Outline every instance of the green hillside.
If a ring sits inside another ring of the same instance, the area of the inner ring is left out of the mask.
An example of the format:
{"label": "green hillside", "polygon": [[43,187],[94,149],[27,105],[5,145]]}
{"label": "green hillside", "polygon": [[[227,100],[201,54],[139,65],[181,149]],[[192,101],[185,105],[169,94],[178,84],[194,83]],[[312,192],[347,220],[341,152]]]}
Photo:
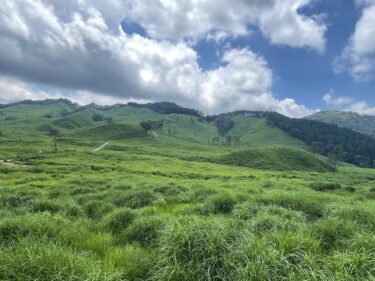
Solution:
{"label": "green hillside", "polygon": [[290,148],[257,148],[248,150],[235,152],[215,159],[214,162],[222,164],[247,167],[257,169],[286,171],[291,170],[325,172],[329,172],[329,166],[322,160],[311,153],[302,150]]}
{"label": "green hillside", "polygon": [[333,111],[321,111],[305,118],[318,121],[339,125],[337,126],[348,128],[371,136],[375,137],[375,116],[365,115],[361,115],[353,112]]}
{"label": "green hillside", "polygon": [[238,116],[230,118],[235,122],[235,127],[228,132],[227,135],[236,135],[241,136],[241,145],[249,147],[292,147],[304,149],[308,149],[308,146],[302,141],[292,137],[287,133],[278,128],[268,126],[265,118],[249,117],[244,117]]}
{"label": "green hillside", "polygon": [[[108,120],[116,124],[120,124],[136,126],[142,121],[155,121],[163,123],[162,127],[154,130],[158,135],[182,141],[205,144],[214,142],[212,140],[219,137],[218,129],[214,122],[208,122],[203,116],[199,117],[188,114],[177,114],[172,111],[192,112],[187,109],[178,107],[164,108],[169,103],[150,104],[145,107],[136,104],[101,107],[93,104],[78,108],[66,102],[57,100],[58,101],[38,104],[30,103],[11,105],[5,108],[0,108],[0,119],[1,131],[9,137],[26,135],[36,137],[46,135],[50,127],[58,128],[66,136],[80,135],[82,131],[87,137],[89,129],[106,124]],[[226,136],[239,136],[241,147],[292,147],[304,149],[308,149],[307,145],[279,129],[267,126],[265,118],[239,117],[231,117],[234,123],[234,128],[226,133],[216,145],[224,142]],[[113,135],[104,133],[102,139],[106,139]],[[97,139],[100,132],[93,133]],[[160,113],[165,111],[173,113],[164,114]],[[155,107],[158,112],[151,109]],[[100,117],[95,121],[95,116]],[[196,111],[191,111],[196,115]]]}
{"label": "green hillside", "polygon": [[[148,108],[128,106],[100,107],[93,105],[76,108],[62,116],[58,114],[60,106],[50,102],[42,106],[34,104],[19,104],[0,109],[12,114],[14,119],[0,119],[0,280],[61,280],[134,281],[185,280],[190,281],[247,280],[338,280],[343,281],[374,280],[375,232],[375,194],[374,190],[375,170],[340,164],[336,173],[329,170],[323,156],[316,156],[306,151],[307,145],[290,135],[305,136],[314,129],[314,135],[334,131],[334,135],[347,139],[356,132],[347,129],[333,130],[337,126],[306,120],[301,124],[294,119],[277,122],[280,116],[270,119],[225,115],[231,128],[219,136],[218,123],[208,117],[174,113],[162,114]],[[156,121],[164,126],[147,133],[137,124],[141,121]],[[61,134],[56,143],[48,134],[49,127],[57,128]],[[224,145],[229,136],[240,137],[240,145]],[[213,143],[211,139],[217,137],[220,141]],[[42,116],[49,111],[53,116]],[[316,123],[324,125],[322,130]]]}
{"label": "green hillside", "polygon": [[109,124],[105,124],[93,128],[80,130],[71,135],[65,135],[69,137],[81,139],[85,140],[89,139],[94,140],[108,140],[106,141],[115,140],[121,140],[139,138],[144,138],[150,136],[143,130],[138,126],[123,124],[118,124],[113,123]]}

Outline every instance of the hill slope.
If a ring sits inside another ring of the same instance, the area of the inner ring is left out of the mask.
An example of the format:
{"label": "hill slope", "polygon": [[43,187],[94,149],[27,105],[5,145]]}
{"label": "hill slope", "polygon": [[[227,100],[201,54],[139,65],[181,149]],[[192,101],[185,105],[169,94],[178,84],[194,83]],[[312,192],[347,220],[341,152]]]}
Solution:
{"label": "hill slope", "polygon": [[230,118],[234,123],[234,128],[228,131],[227,135],[237,135],[241,137],[241,144],[250,147],[291,147],[304,149],[308,149],[308,145],[304,142],[298,139],[291,136],[287,133],[280,129],[276,127],[272,127],[268,126],[265,118],[242,116],[235,116]]}
{"label": "hill slope", "polygon": [[239,151],[214,159],[214,162],[222,164],[239,166],[248,167],[256,169],[275,170],[285,171],[292,170],[306,171],[323,172],[329,171],[329,166],[323,161],[311,153],[302,150],[289,148],[258,148],[243,151]]}
{"label": "hill slope", "polygon": [[76,138],[85,139],[108,140],[121,140],[125,139],[144,138],[149,136],[145,131],[140,128],[136,126],[124,124],[115,124],[106,124],[98,126],[93,128],[87,129],[83,129],[74,133],[71,137]]}
{"label": "hill slope", "polygon": [[362,115],[355,113],[351,112],[333,111],[321,111],[305,118],[308,119],[338,125],[338,126],[348,128],[371,136],[375,137],[375,116],[366,115]]}

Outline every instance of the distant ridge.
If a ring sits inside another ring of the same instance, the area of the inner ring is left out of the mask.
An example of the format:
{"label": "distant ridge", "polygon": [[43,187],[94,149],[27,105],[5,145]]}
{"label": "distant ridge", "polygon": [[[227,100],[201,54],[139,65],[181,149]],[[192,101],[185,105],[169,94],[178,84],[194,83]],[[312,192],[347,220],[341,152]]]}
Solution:
{"label": "distant ridge", "polygon": [[130,102],[126,105],[139,108],[148,108],[158,113],[163,114],[174,114],[172,113],[178,114],[182,114],[194,116],[198,117],[202,117],[203,115],[204,114],[199,111],[194,109],[185,108],[178,105],[174,103],[168,102],[161,102],[142,104],[134,103]]}
{"label": "distant ridge", "polygon": [[369,135],[375,138],[375,116],[367,115],[361,115],[357,113],[352,112],[336,111],[322,111],[309,116],[305,117],[305,119],[313,120],[338,125],[338,126],[354,130],[361,133]]}
{"label": "distant ridge", "polygon": [[6,108],[19,105],[50,105],[58,103],[63,103],[74,108],[78,109],[81,106],[78,104],[73,102],[68,99],[61,98],[59,99],[55,99],[35,100],[25,100],[17,102],[6,104],[0,104],[0,108]]}
{"label": "distant ridge", "polygon": [[93,103],[82,106],[67,99],[62,98],[60,99],[30,100],[25,100],[17,102],[6,104],[0,104],[0,108],[5,108],[20,105],[49,105],[59,103],[64,103],[70,106],[75,109],[73,113],[81,111],[91,107],[93,107],[99,110],[110,110],[114,108],[119,108],[129,106],[137,108],[147,108],[161,114],[180,114],[189,115],[197,117],[202,117],[205,115],[203,113],[197,110],[183,107],[171,102],[157,102],[153,103],[141,104],[130,102],[126,104],[117,104],[105,106],[99,105]]}

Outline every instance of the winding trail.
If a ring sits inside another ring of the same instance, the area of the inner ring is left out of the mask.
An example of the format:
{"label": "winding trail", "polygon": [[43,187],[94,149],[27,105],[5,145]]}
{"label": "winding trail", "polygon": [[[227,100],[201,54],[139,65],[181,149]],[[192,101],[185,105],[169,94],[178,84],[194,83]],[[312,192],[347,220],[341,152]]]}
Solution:
{"label": "winding trail", "polygon": [[111,143],[111,141],[109,141],[105,143],[101,146],[93,150],[93,152],[96,152],[101,150]]}
{"label": "winding trail", "polygon": [[156,137],[154,138],[158,138],[158,136],[156,132],[152,131],[150,132]]}

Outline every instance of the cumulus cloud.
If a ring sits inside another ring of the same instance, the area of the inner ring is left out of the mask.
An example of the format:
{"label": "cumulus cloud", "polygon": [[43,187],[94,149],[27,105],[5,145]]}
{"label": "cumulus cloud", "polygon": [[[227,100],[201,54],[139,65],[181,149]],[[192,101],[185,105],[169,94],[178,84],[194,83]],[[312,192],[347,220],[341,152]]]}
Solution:
{"label": "cumulus cloud", "polygon": [[[292,116],[300,116],[312,113],[306,107],[299,105],[292,99],[278,100],[271,94],[272,80],[272,72],[264,58],[254,53],[249,49],[229,49],[224,53],[220,68],[208,71],[202,70],[198,63],[198,53],[185,41],[172,41],[125,34],[119,26],[124,14],[124,1],[118,0],[107,1],[105,6],[100,0],[68,0],[64,1],[52,0],[16,0],[0,2],[0,74],[15,77],[29,83],[23,85],[7,79],[10,89],[18,88],[18,94],[4,90],[0,92],[0,101],[5,102],[25,98],[67,97],[84,102],[111,103],[133,100],[159,101],[164,100],[173,101],[185,106],[194,107],[208,113],[215,113],[238,109],[273,110]],[[38,84],[61,89],[54,93],[39,90]],[[173,5],[174,1],[165,1],[165,5]],[[239,1],[242,5],[246,5],[247,1]],[[308,1],[296,1],[301,5]],[[268,5],[274,4],[273,0]]]}
{"label": "cumulus cloud", "polygon": [[254,0],[250,1],[240,0],[233,1],[221,0],[147,0],[142,1],[136,0],[126,0],[126,13],[125,18],[139,23],[148,33],[152,38],[177,39],[203,37],[212,30],[220,30],[216,35],[230,34],[234,36],[242,36],[249,33],[248,25],[258,27],[261,31],[272,43],[286,45],[293,47],[308,47],[320,51],[324,51],[326,26],[319,16],[309,17],[300,13],[301,8],[305,7],[315,2],[311,0]]}
{"label": "cumulus cloud", "polygon": [[347,45],[340,56],[336,57],[333,62],[333,68],[336,73],[348,72],[356,81],[364,81],[373,80],[375,77],[375,23],[375,1],[371,0],[361,0],[356,3],[361,6],[363,10],[360,18],[356,25],[355,30],[350,39]]}
{"label": "cumulus cloud", "polygon": [[372,107],[365,102],[366,101],[362,101],[353,104],[349,107],[345,109],[346,111],[355,112],[364,115],[375,115],[375,107]]}
{"label": "cumulus cloud", "polygon": [[342,106],[350,104],[353,101],[352,98],[343,96],[339,97],[335,97],[335,91],[332,89],[330,89],[323,97],[323,101],[328,105],[329,105],[341,108]]}
{"label": "cumulus cloud", "polygon": [[113,97],[114,96],[95,93],[88,91],[75,91],[53,90],[44,90],[37,86],[32,84],[23,82],[16,79],[12,79],[3,77],[0,77],[0,104],[6,104],[24,100],[31,100],[52,99],[67,98],[79,104],[84,105],[94,102],[100,105],[109,105],[121,103],[133,102],[146,103],[151,101],[149,100],[144,100]]}

